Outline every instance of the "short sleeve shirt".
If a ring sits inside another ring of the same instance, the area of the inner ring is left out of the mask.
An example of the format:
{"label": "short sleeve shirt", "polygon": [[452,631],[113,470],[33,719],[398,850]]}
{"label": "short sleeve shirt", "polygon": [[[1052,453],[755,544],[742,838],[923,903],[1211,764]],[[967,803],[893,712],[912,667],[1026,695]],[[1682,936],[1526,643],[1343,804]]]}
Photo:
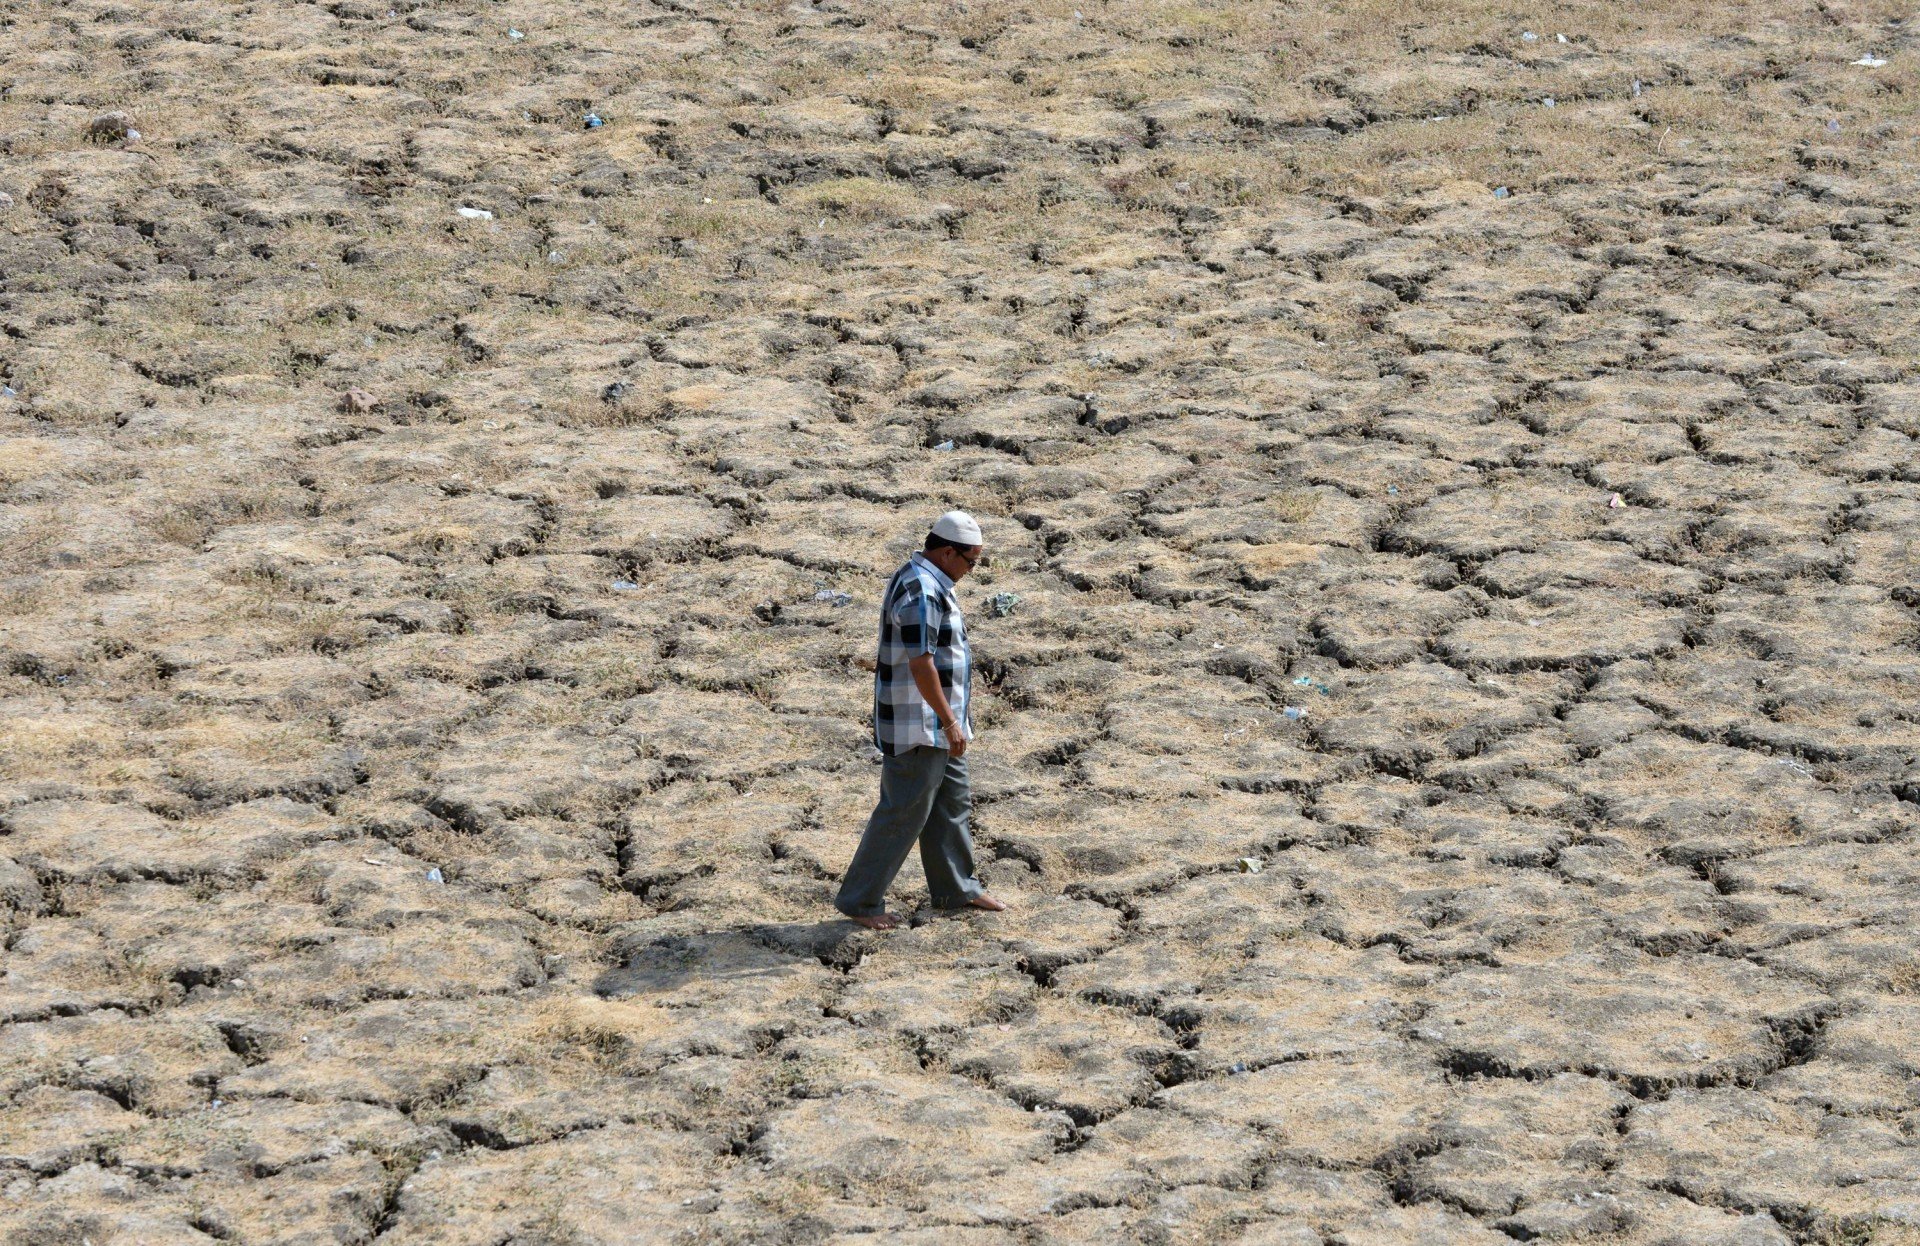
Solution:
{"label": "short sleeve shirt", "polygon": [[896,755],[917,747],[948,748],[949,742],[932,709],[915,684],[908,663],[919,655],[932,655],[942,690],[957,719],[973,731],[969,714],[971,661],[964,623],[951,579],[917,552],[889,581],[882,605],[875,678],[874,742],[884,755]]}

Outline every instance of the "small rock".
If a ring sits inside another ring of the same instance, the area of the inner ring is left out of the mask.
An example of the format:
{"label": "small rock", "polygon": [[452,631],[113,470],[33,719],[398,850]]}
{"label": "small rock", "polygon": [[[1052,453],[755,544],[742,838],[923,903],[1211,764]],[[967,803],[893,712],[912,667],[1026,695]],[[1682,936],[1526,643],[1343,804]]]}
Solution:
{"label": "small rock", "polygon": [[13,206],[14,200],[11,194],[4,192],[0,192],[0,212],[9,209]]}
{"label": "small rock", "polygon": [[351,387],[340,395],[337,406],[340,411],[351,414],[365,414],[374,411],[378,405],[378,399],[366,390]]}
{"label": "small rock", "polygon": [[608,404],[616,404],[626,396],[630,387],[623,381],[615,381],[604,387],[600,394],[601,401]]}
{"label": "small rock", "polygon": [[96,116],[89,124],[86,133],[89,140],[98,143],[103,143],[123,141],[127,139],[131,130],[129,119],[126,113],[119,111],[113,111]]}

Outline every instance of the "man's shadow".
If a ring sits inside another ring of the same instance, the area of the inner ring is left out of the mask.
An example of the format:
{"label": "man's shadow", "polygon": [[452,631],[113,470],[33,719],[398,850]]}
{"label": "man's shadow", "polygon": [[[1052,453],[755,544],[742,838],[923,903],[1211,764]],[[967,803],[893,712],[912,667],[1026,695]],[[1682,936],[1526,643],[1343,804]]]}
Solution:
{"label": "man's shadow", "polygon": [[790,971],[796,964],[811,960],[843,972],[856,965],[867,942],[857,937],[868,932],[846,919],[797,923],[756,923],[698,933],[649,937],[641,932],[615,945],[612,965],[594,979],[592,990],[606,999],[669,994],[694,981],[708,982],[773,977]]}

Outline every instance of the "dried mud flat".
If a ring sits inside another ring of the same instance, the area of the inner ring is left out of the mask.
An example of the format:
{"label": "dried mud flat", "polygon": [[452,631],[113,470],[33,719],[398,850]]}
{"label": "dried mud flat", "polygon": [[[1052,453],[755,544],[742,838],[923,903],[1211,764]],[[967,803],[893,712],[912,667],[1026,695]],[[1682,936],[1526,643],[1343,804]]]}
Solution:
{"label": "dried mud flat", "polygon": [[[10,1243],[1219,1242],[1296,1246],[1537,1240],[1724,1246],[1913,1242],[1920,1222],[1920,867],[1915,858],[1920,287],[1911,234],[1919,51],[1889,5],[1587,6],[744,5],[358,0],[324,4],[16,2],[0,22],[0,524],[0,1240]],[[963,587],[986,685],[976,767],[984,877],[1017,908],[876,937],[831,920],[826,901],[875,789],[864,724],[877,580],[946,505],[984,517],[995,564]]]}

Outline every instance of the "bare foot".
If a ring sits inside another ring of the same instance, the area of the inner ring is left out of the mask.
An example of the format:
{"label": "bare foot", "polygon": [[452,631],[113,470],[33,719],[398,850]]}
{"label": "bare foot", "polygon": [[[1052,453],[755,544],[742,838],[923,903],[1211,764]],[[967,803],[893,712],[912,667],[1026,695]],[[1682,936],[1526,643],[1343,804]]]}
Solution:
{"label": "bare foot", "polygon": [[983,893],[967,901],[968,906],[988,911],[997,912],[1005,911],[1008,906],[1004,903],[987,894]]}
{"label": "bare foot", "polygon": [[894,930],[898,925],[898,919],[892,914],[886,913],[869,916],[849,916],[847,919],[865,928],[880,931]]}

